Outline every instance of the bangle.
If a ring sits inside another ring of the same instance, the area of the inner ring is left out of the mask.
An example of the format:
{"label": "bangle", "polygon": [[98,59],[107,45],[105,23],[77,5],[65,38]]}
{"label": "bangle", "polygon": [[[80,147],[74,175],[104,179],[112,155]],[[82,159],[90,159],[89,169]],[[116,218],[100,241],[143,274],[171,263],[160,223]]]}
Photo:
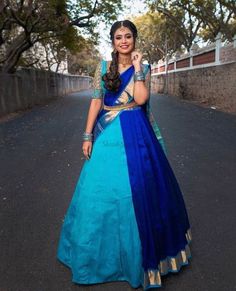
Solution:
{"label": "bangle", "polygon": [[83,135],[83,141],[92,141],[93,137],[93,134],[92,133],[88,133],[84,132]]}
{"label": "bangle", "polygon": [[134,76],[134,82],[137,81],[144,81],[145,79],[144,73],[141,71],[139,71],[135,73]]}

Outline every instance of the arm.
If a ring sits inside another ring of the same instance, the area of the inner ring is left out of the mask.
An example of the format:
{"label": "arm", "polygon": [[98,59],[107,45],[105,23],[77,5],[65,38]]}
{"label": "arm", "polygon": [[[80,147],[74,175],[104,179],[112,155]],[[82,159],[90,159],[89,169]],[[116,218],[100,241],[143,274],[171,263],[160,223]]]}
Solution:
{"label": "arm", "polygon": [[101,62],[99,62],[96,68],[93,81],[93,89],[94,89],[92,97],[90,104],[90,107],[88,113],[86,127],[85,132],[88,133],[92,133],[92,132],[96,118],[101,108],[103,99],[103,93],[101,83]]}
{"label": "arm", "polygon": [[[150,69],[148,69],[148,71],[145,76],[145,80],[143,81],[135,81],[134,84],[134,98],[136,103],[140,105],[146,103],[149,98],[150,81],[151,77]],[[139,64],[135,66],[135,72],[141,71],[141,64]]]}
{"label": "arm", "polygon": [[95,121],[98,114],[101,108],[102,104],[102,99],[100,98],[94,98],[91,100],[90,107],[88,113],[87,121],[86,126],[85,132],[88,133],[92,133]]}
{"label": "arm", "polygon": [[[98,114],[101,109],[103,101],[103,93],[101,85],[101,61],[97,66],[94,77],[93,84],[94,92],[91,100],[86,123],[85,133],[91,134]],[[82,149],[86,159],[89,159],[91,154],[92,148],[92,140],[88,140],[90,141],[83,141]]]}

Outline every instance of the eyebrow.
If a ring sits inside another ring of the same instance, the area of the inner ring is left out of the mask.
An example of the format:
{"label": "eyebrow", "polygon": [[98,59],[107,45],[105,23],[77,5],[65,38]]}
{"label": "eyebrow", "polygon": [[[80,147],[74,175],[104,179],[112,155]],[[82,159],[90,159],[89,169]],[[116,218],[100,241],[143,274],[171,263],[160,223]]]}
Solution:
{"label": "eyebrow", "polygon": [[[127,33],[124,35],[132,35],[132,33]],[[121,36],[123,35],[120,34],[116,35],[117,38],[117,36]]]}

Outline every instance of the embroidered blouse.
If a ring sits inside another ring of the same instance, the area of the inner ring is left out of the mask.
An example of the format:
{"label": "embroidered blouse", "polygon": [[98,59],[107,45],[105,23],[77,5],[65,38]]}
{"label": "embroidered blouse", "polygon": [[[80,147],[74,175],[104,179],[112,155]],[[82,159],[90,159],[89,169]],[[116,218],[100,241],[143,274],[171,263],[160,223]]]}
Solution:
{"label": "embroidered blouse", "polygon": [[[92,99],[96,99],[103,98],[104,92],[102,77],[102,72],[104,69],[103,65],[107,66],[108,64],[108,62],[104,61],[100,61],[97,66],[95,72],[93,82],[93,90]],[[150,66],[146,64],[142,64],[141,66],[145,76],[145,84],[147,88],[149,91],[150,93],[151,77],[151,73]],[[132,77],[131,82],[133,82],[133,78]]]}

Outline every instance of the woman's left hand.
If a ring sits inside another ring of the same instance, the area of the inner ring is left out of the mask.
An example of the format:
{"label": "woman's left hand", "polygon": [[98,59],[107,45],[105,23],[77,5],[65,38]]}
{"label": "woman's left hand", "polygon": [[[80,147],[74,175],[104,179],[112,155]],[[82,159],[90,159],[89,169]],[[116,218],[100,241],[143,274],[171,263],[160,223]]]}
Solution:
{"label": "woman's left hand", "polygon": [[135,66],[139,66],[141,63],[142,58],[142,54],[141,53],[137,51],[133,51],[131,54],[131,60],[133,65]]}

